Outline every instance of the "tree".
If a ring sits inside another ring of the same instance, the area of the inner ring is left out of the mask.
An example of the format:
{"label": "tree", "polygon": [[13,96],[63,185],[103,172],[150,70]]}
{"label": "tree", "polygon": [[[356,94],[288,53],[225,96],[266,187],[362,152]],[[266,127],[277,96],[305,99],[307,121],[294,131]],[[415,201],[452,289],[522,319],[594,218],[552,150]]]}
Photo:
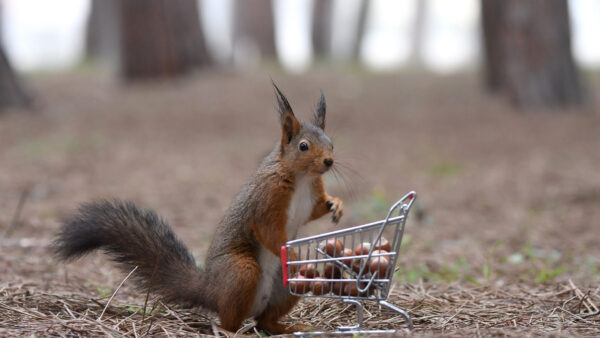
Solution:
{"label": "tree", "polygon": [[120,48],[120,30],[118,13],[119,9],[119,0],[91,0],[91,8],[87,24],[85,53],[87,58],[103,63],[109,66],[119,66]]}
{"label": "tree", "polygon": [[366,22],[369,8],[370,0],[361,0],[358,15],[358,19],[356,33],[356,39],[354,40],[353,51],[353,59],[359,59],[365,30],[366,26]]}
{"label": "tree", "polygon": [[415,6],[415,12],[413,24],[412,29],[412,34],[411,53],[409,59],[412,66],[420,69],[423,65],[423,44],[425,36],[425,30],[427,15],[428,0],[417,0]]}
{"label": "tree", "polygon": [[345,62],[353,62],[360,58],[360,53],[368,15],[369,6],[372,1],[366,0],[351,0],[346,1],[334,1],[332,5],[331,16],[331,48],[330,50],[332,58],[336,61]]}
{"label": "tree", "polygon": [[167,78],[174,77],[187,73],[196,67],[208,63],[208,56],[205,49],[197,0],[93,0],[87,34],[87,51],[89,56],[98,58],[105,62],[118,66],[122,77],[128,80],[151,78]]}
{"label": "tree", "polygon": [[0,109],[11,107],[27,107],[31,105],[32,101],[30,97],[24,89],[18,79],[10,64],[8,59],[3,49],[0,47]]}
{"label": "tree", "polygon": [[234,48],[240,50],[239,53],[246,54],[254,52],[259,54],[258,57],[263,59],[275,56],[274,22],[273,17],[273,10],[271,0],[236,0],[235,5],[234,36]]}
{"label": "tree", "polygon": [[[27,107],[31,105],[32,99],[23,87],[13,69],[6,55],[2,46],[0,44],[0,110],[10,107]],[[0,14],[4,14],[2,12],[2,6],[0,6]]]}
{"label": "tree", "polygon": [[571,50],[569,19],[567,2],[563,0],[482,0],[482,19],[485,53],[486,84],[489,90],[506,94],[515,105],[523,107],[552,107],[576,104],[582,101],[582,89]]}
{"label": "tree", "polygon": [[121,51],[121,74],[127,79],[134,79],[156,77],[174,77],[188,72],[195,67],[207,63],[207,58],[200,23],[198,6],[196,0],[121,0],[119,4],[120,9]]}
{"label": "tree", "polygon": [[319,0],[314,2],[313,15],[312,37],[314,54],[320,57],[325,57],[329,54],[331,34],[331,22],[332,0]]}

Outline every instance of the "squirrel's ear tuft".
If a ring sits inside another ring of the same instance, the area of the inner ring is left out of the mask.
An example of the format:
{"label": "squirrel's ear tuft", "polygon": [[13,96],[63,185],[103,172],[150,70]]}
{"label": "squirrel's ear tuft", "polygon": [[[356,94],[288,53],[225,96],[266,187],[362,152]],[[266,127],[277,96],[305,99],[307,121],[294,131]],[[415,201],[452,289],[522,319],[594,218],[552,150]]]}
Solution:
{"label": "squirrel's ear tuft", "polygon": [[280,117],[280,121],[283,123],[285,119],[286,115],[286,113],[289,113],[293,115],[292,109],[287,99],[274,82],[272,81],[276,96],[278,105],[278,110]]}
{"label": "squirrel's ear tuft", "polygon": [[325,128],[326,105],[326,101],[323,93],[321,90],[321,94],[319,102],[317,106],[316,112],[313,115],[313,119],[312,124],[324,130]]}
{"label": "squirrel's ear tuft", "polygon": [[300,124],[297,120],[287,99],[274,82],[273,82],[278,104],[278,109],[280,116],[280,120],[282,127],[282,144],[288,144],[295,135],[299,132],[300,128]]}

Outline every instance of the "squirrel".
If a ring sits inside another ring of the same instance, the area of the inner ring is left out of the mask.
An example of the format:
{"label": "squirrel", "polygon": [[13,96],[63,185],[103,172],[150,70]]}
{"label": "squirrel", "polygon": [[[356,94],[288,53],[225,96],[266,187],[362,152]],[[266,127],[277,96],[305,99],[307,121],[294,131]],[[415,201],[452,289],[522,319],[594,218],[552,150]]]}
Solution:
{"label": "squirrel", "polygon": [[[190,252],[165,221],[157,216],[153,211],[140,208],[131,202],[102,200],[81,205],[75,214],[67,218],[57,233],[52,246],[56,257],[63,261],[69,261],[101,248],[126,272],[137,266],[133,277],[139,289],[160,295],[166,302],[186,306],[199,306],[218,313],[221,327],[231,332],[237,331],[245,319],[252,317],[257,321],[257,327],[270,333],[289,333],[310,328],[300,324],[287,327],[278,320],[290,311],[300,299],[289,293],[282,280],[281,247],[288,241],[296,237],[299,226],[330,213],[335,224],[343,216],[343,203],[339,198],[328,195],[325,190],[322,175],[333,167],[333,143],[325,132],[326,101],[322,91],[311,123],[301,122],[295,116],[287,99],[277,86],[273,83],[281,125],[281,138],[237,196],[219,224],[208,251],[204,269],[199,268]],[[290,252],[293,259],[297,253]]]}

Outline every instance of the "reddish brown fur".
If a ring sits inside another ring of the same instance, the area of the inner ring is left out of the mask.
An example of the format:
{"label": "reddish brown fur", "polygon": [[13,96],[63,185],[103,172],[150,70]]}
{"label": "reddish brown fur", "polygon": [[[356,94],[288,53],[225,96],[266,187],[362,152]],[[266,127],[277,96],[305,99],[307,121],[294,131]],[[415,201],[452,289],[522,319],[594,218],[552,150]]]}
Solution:
{"label": "reddish brown fur", "polygon": [[[317,196],[315,204],[310,219],[311,221],[319,218],[332,211],[334,212],[334,216],[339,220],[343,215],[343,202],[339,199],[335,197],[328,195],[325,191],[324,185],[322,177],[318,177],[313,183],[313,195]],[[327,201],[331,202],[331,207],[327,206]]]}
{"label": "reddish brown fur", "polygon": [[287,242],[288,238],[285,227],[287,220],[287,215],[286,211],[289,205],[291,197],[293,193],[293,186],[285,181],[278,185],[270,187],[271,194],[265,204],[269,206],[268,211],[248,226],[250,228],[258,241],[261,243],[274,254],[279,257],[281,253],[281,246]]}
{"label": "reddish brown fur", "polygon": [[[260,267],[256,261],[247,256],[239,255],[233,262],[232,266],[230,267],[232,271],[236,271],[234,283],[238,285],[236,293],[230,292],[223,293],[218,302],[218,312],[222,327],[227,330],[234,332],[238,330],[242,323],[250,314],[254,301],[254,296],[260,275]],[[231,310],[236,308],[236,312]]]}
{"label": "reddish brown fur", "polygon": [[[287,100],[275,86],[278,99],[282,132],[281,141],[265,159],[252,178],[242,189],[219,225],[208,252],[204,272],[197,268],[192,256],[167,224],[163,222],[152,212],[142,212],[132,204],[93,204],[64,226],[55,245],[59,258],[70,259],[101,248],[108,252],[128,271],[135,266],[139,266],[138,280],[143,288],[156,292],[177,303],[204,307],[218,312],[223,329],[235,332],[249,315],[255,315],[260,327],[272,333],[282,333],[307,328],[298,325],[288,329],[277,321],[299,301],[283,287],[281,273],[274,274],[275,269],[281,269],[279,260],[281,247],[290,239],[287,233],[288,212],[296,187],[298,177],[312,176],[313,182],[310,199],[315,202],[312,210],[301,210],[310,214],[296,214],[300,222],[316,219],[332,211],[334,223],[343,215],[342,201],[328,195],[325,191],[321,175],[329,169],[333,162],[333,146],[323,130],[325,123],[325,103],[323,95],[312,124],[300,123],[295,117]],[[291,258],[295,260],[296,252],[290,252]]]}
{"label": "reddish brown fur", "polygon": [[289,328],[278,322],[279,319],[290,311],[295,306],[299,299],[299,297],[290,295],[285,301],[269,308],[262,314],[256,318],[258,327],[270,332],[285,333],[291,333],[297,331],[309,331],[311,328],[301,325],[294,325]]}

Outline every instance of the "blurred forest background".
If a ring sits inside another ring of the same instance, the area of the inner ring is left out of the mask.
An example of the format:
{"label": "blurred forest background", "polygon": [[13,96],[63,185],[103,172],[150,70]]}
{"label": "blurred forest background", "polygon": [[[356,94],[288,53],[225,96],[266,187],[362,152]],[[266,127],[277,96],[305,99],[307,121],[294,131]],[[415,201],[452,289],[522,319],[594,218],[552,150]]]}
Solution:
{"label": "blurred forest background", "polygon": [[[341,67],[360,67],[379,72],[418,69],[444,74],[485,69],[485,86],[492,91],[503,90],[518,105],[550,106],[582,102],[583,90],[575,64],[587,70],[597,69],[600,64],[600,48],[595,41],[600,25],[597,14],[600,5],[593,0],[552,1],[546,3],[534,2],[459,0],[451,3],[438,0],[410,1],[361,0],[281,1],[258,0],[238,1],[229,0],[173,1],[66,0],[55,3],[33,0],[3,0],[2,24],[3,52],[19,71],[30,72],[49,71],[56,72],[96,64],[126,80],[153,78],[172,78],[206,68],[246,70],[267,66],[278,66],[289,72],[302,73],[318,65]],[[30,97],[14,92],[12,101],[26,103]]]}
{"label": "blurred forest background", "polygon": [[[123,277],[101,254],[67,265],[56,265],[47,246],[59,224],[79,203],[97,198],[131,199],[164,215],[201,263],[215,227],[238,191],[279,137],[271,78],[280,86],[300,118],[308,118],[322,88],[328,101],[327,132],[333,136],[341,177],[326,175],[328,191],[346,202],[346,214],[337,228],[325,219],[308,224],[300,236],[361,224],[383,217],[389,205],[412,189],[420,195],[408,222],[397,275],[398,287],[392,298],[416,317],[417,328],[433,334],[475,334],[475,329],[503,329],[517,337],[529,333],[599,334],[598,307],[600,300],[600,111],[598,99],[600,92],[600,2],[596,0],[125,0],[1,0],[0,5],[0,291],[0,333],[47,335],[48,327],[68,330],[54,321],[72,316],[61,308],[41,308],[34,316],[47,316],[32,327],[19,326],[30,301],[69,291],[104,300]],[[114,302],[140,305],[144,299],[127,283]],[[130,320],[114,326],[119,334],[132,335]],[[489,301],[507,309],[493,313]],[[14,297],[26,288],[29,298]],[[145,321],[134,316],[139,329]]]}

